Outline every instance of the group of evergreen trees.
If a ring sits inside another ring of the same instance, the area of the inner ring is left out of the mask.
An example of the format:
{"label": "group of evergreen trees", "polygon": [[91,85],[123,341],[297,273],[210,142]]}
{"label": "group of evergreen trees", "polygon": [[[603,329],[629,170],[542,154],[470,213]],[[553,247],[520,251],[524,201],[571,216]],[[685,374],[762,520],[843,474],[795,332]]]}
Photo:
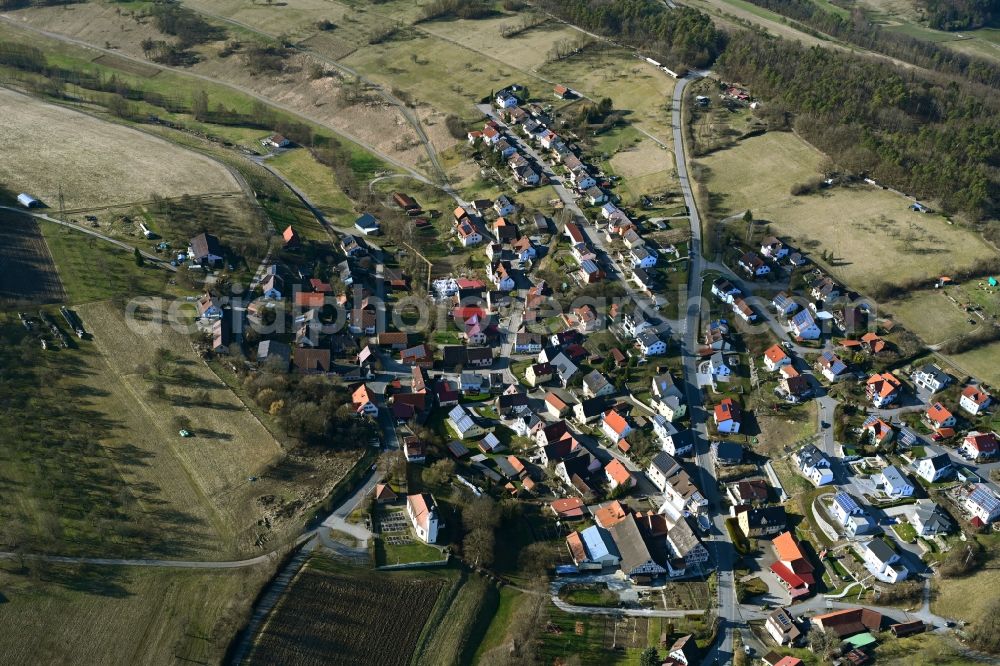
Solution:
{"label": "group of evergreen trees", "polygon": [[945,211],[963,210],[975,219],[997,216],[1000,206],[1000,100],[977,89],[951,81],[935,81],[876,60],[818,47],[810,47],[742,30],[731,36],[725,51],[714,67],[725,80],[737,80],[749,86],[756,96],[795,114],[795,128],[842,167],[855,173],[868,172],[879,181],[918,197],[939,199]]}
{"label": "group of evergreen trees", "polygon": [[983,59],[970,57],[935,43],[885,29],[870,20],[862,9],[856,7],[847,18],[824,9],[810,0],[748,0],[754,4],[787,17],[801,24],[804,32],[818,32],[872,51],[905,61],[924,68],[964,77],[972,81],[1000,88],[1000,67]]}
{"label": "group of evergreen trees", "polygon": [[982,27],[1000,19],[1000,0],[922,0],[922,4],[927,13],[927,19],[931,27],[943,30],[969,30]]}
{"label": "group of evergreen trees", "polygon": [[672,68],[682,65],[701,67],[709,64],[720,54],[724,41],[722,33],[716,29],[708,15],[694,9],[680,6],[669,10],[660,0],[538,0],[537,5],[544,10],[568,22],[643,50]]}

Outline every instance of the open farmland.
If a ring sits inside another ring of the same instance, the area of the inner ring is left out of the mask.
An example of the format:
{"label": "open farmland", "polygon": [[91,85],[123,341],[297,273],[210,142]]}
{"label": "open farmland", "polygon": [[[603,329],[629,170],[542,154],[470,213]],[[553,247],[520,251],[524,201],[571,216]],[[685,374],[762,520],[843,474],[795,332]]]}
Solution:
{"label": "open farmland", "polygon": [[381,573],[349,568],[320,557],[312,557],[294,580],[264,626],[247,661],[251,665],[280,663],[353,665],[361,663],[406,666],[414,653],[423,629],[448,581],[456,572],[425,572],[421,571]]}
{"label": "open farmland", "polygon": [[[346,58],[344,63],[355,68],[371,79],[405,92],[417,100],[429,104],[436,110],[453,114],[468,120],[478,120],[482,115],[473,107],[493,89],[499,89],[514,83],[519,83],[535,90],[546,90],[550,85],[492,58],[485,57],[462,46],[425,33],[418,33],[407,39],[391,41],[367,47]],[[448,145],[438,145],[439,150],[447,149]]]}
{"label": "open farmland", "polygon": [[[374,94],[369,95],[370,99],[351,104],[340,104],[341,79],[335,75],[312,79],[309,72],[315,60],[306,53],[291,54],[283,62],[283,72],[266,75],[255,75],[250,72],[244,56],[235,54],[227,58],[217,56],[224,44],[217,42],[195,48],[202,57],[197,64],[183,70],[227,85],[209,92],[209,103],[213,108],[219,103],[245,109],[251,101],[247,93],[265,98],[277,108],[297,114],[301,118],[340,132],[374,147],[377,152],[414,167],[426,153],[413,130],[399,111]],[[116,14],[117,7],[110,4],[89,3],[57,8],[34,8],[16,11],[12,14],[32,27],[74,38],[100,48],[109,43],[122,53],[133,58],[146,59],[141,46],[145,39],[162,40],[163,36],[149,20],[139,21]],[[166,88],[163,92],[187,101],[201,90],[213,86],[189,77],[173,77],[186,80],[179,86]],[[145,81],[155,89],[165,85],[159,75]],[[264,31],[257,41],[271,41],[278,31]]]}
{"label": "open farmland", "polygon": [[194,571],[142,568],[83,567],[30,564],[30,570],[20,571],[13,562],[0,567],[0,583],[4,596],[4,611],[0,616],[0,651],[6,664],[68,663],[87,664],[132,664],[221,663],[228,644],[249,611],[254,596],[274,570],[271,565],[216,571]]}
{"label": "open farmland", "polygon": [[506,15],[489,19],[433,21],[419,25],[420,29],[449,41],[459,44],[486,57],[495,58],[516,69],[536,73],[546,63],[556,41],[577,39],[581,33],[566,24],[551,19],[542,24],[509,38],[504,38],[500,32],[502,27],[521,26],[522,16],[530,15],[526,13],[522,15]]}
{"label": "open farmland", "polygon": [[[151,326],[149,331],[133,330],[127,322],[122,309],[111,302],[99,302],[77,308],[102,357],[95,367],[110,403],[109,412],[116,406],[127,428],[115,445],[131,447],[140,459],[148,457],[152,464],[123,467],[131,485],[157,484],[165,501],[199,514],[202,524],[234,552],[249,552],[258,536],[256,522],[264,516],[264,507],[255,500],[266,493],[261,485],[248,483],[249,476],[260,476],[284,456],[273,435],[193,352],[189,337],[168,327]],[[135,315],[140,324],[155,324],[160,312],[143,308]],[[186,420],[196,437],[182,439],[177,433],[181,420]],[[157,348],[165,349],[172,361],[157,371]],[[154,384],[164,388],[162,397],[153,397]]]}
{"label": "open farmland", "polygon": [[27,215],[0,211],[0,300],[23,301],[39,304],[59,302],[64,299],[65,293],[49,249],[35,219]]}
{"label": "open farmland", "polygon": [[920,337],[926,344],[935,345],[977,330],[983,324],[979,318],[966,312],[948,298],[943,290],[921,290],[912,292],[901,299],[886,304],[889,313],[907,328]]}
{"label": "open farmland", "polygon": [[931,278],[996,255],[977,235],[957,225],[951,225],[941,215],[909,212],[907,200],[891,192],[868,187],[837,188],[807,196],[794,197],[790,193],[791,185],[819,176],[823,155],[791,133],[770,132],[743,141],[736,146],[700,159],[699,163],[708,168],[707,188],[722,199],[719,216],[740,212],[750,207],[756,220],[766,220],[773,231],[805,250],[817,261],[823,249],[835,255],[829,271],[851,287],[864,291],[878,283]]}
{"label": "open farmland", "polygon": [[28,191],[52,208],[57,207],[60,187],[68,209],[96,207],[149,199],[151,194],[170,196],[239,190],[237,183],[225,168],[205,157],[177,148],[164,141],[132,129],[106,122],[5,89],[0,89],[0,145],[5,157],[0,163],[0,180],[14,191]]}

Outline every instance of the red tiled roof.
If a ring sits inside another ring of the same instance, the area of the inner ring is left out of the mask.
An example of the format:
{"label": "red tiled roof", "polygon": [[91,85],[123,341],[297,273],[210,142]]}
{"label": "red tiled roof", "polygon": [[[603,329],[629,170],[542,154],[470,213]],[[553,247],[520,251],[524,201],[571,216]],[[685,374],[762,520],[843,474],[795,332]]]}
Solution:
{"label": "red tiled roof", "polygon": [[604,413],[604,422],[608,424],[614,432],[620,436],[624,434],[624,432],[628,426],[626,419],[613,409],[611,409]]}
{"label": "red tiled roof", "polygon": [[779,345],[774,345],[765,351],[765,356],[772,364],[777,363],[787,358],[787,355]]}
{"label": "red tiled roof", "polygon": [[565,517],[582,517],[584,514],[584,504],[581,498],[574,497],[570,498],[560,499],[553,501],[550,505],[557,515]]}
{"label": "red tiled roof", "polygon": [[805,581],[788,568],[781,562],[775,562],[770,566],[770,570],[774,573],[794,591],[792,593],[793,599],[796,595],[795,590],[802,588],[804,593],[807,591]]}
{"label": "red tiled roof", "polygon": [[989,399],[991,397],[977,386],[973,385],[969,385],[962,391],[962,396],[970,399],[978,405],[984,405]]}
{"label": "red tiled roof", "polygon": [[605,473],[619,485],[627,483],[632,479],[631,474],[627,468],[617,459],[612,459],[605,468]]}
{"label": "red tiled roof", "polygon": [[599,508],[594,512],[595,521],[603,528],[608,529],[625,519],[628,513],[619,501],[615,500]]}

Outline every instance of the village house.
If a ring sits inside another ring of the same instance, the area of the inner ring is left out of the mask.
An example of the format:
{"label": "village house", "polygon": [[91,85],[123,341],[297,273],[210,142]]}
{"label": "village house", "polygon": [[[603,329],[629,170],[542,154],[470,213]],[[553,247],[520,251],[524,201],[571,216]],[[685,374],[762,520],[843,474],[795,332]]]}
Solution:
{"label": "village house", "polygon": [[620,565],[622,573],[627,577],[638,582],[647,582],[651,579],[666,574],[666,569],[655,560],[642,536],[635,519],[630,515],[610,528],[613,540],[621,556]]}
{"label": "village house", "polygon": [[810,288],[810,296],[818,302],[827,303],[836,299],[841,295],[840,286],[828,276],[821,276],[811,283]]}
{"label": "village house", "polygon": [[369,213],[364,213],[354,221],[354,227],[364,235],[376,235],[380,233],[381,229],[380,222],[374,216]]}
{"label": "village house", "polygon": [[791,364],[792,360],[785,352],[783,348],[776,344],[765,351],[763,361],[764,365],[767,370],[772,372],[777,370],[782,366]]}
{"label": "village house", "polygon": [[224,260],[224,253],[221,243],[217,237],[208,233],[202,233],[190,239],[188,250],[188,257],[200,265],[214,266]]}
{"label": "village house", "polygon": [[[668,573],[671,577],[684,576],[689,570],[699,575],[710,557],[708,551],[691,528],[686,519],[680,518],[667,530],[666,541],[669,552],[666,561]],[[692,666],[698,662],[694,661]]]}
{"label": "village house", "polygon": [[767,503],[770,496],[770,486],[762,479],[750,479],[748,480],[741,480],[728,485],[726,493],[729,499],[732,504],[731,511],[738,507],[760,505]]}
{"label": "village house", "polygon": [[550,390],[546,395],[544,400],[546,411],[552,416],[556,418],[561,418],[569,411],[570,407],[560,396]]}
{"label": "village house", "polygon": [[613,491],[620,487],[629,488],[635,487],[636,483],[636,479],[620,460],[613,458],[604,468],[605,476],[608,482],[608,486],[609,490]]}
{"label": "village house", "polygon": [[990,432],[985,433],[977,431],[970,431],[964,439],[962,445],[959,450],[961,454],[970,459],[976,461],[991,459],[997,457],[1000,446],[996,433]]}
{"label": "village house", "polygon": [[206,292],[197,301],[196,306],[200,319],[212,320],[215,319],[221,319],[223,315],[222,302],[220,298]]}
{"label": "village house", "polygon": [[381,505],[390,504],[396,502],[399,497],[387,483],[380,483],[375,486],[373,496],[377,504]]}
{"label": "village house", "polygon": [[439,528],[439,521],[437,507],[432,495],[427,493],[407,495],[407,514],[419,539],[425,543],[432,544],[436,542]]}
{"label": "village house", "polygon": [[786,317],[795,312],[798,308],[798,304],[793,301],[791,297],[784,292],[781,292],[772,299],[771,304],[778,314]]}
{"label": "village house", "polygon": [[874,415],[870,415],[865,421],[862,427],[862,434],[875,446],[883,446],[889,443],[893,439],[895,432],[891,425]]}
{"label": "village house", "polygon": [[789,249],[777,238],[773,236],[769,236],[763,240],[760,249],[760,254],[772,260],[778,260],[783,258],[788,255]]}
{"label": "village house", "polygon": [[665,491],[668,485],[668,479],[674,475],[681,471],[681,467],[673,457],[667,453],[661,451],[653,457],[646,471],[649,479],[660,491]]}
{"label": "village house", "polygon": [[714,377],[721,379],[723,379],[730,376],[732,372],[728,364],[726,363],[724,355],[720,352],[716,352],[710,356],[708,363],[709,369]]}
{"label": "village house", "polygon": [[735,298],[742,295],[741,290],[734,286],[728,279],[720,277],[713,282],[711,290],[713,294],[725,303],[731,304]]}
{"label": "village house", "polygon": [[790,330],[796,339],[807,340],[818,339],[821,334],[821,330],[813,318],[808,309],[803,309],[795,314],[789,322]]}
{"label": "village house", "polygon": [[585,396],[591,398],[610,395],[615,392],[615,387],[606,377],[597,370],[593,370],[583,378],[583,392]]}
{"label": "village house", "polygon": [[331,368],[331,351],[328,349],[309,349],[300,347],[295,349],[293,353],[292,364],[297,372],[303,374],[326,374],[330,372]]}
{"label": "village house", "polygon": [[291,349],[289,345],[276,340],[263,340],[258,343],[257,352],[257,358],[258,362],[264,364],[271,363],[275,364],[283,370],[287,370],[289,364],[291,359]]}
{"label": "village house", "polygon": [[769,538],[785,530],[787,522],[784,506],[779,505],[760,507],[751,507],[737,514],[737,523],[742,533],[748,538]]}
{"label": "village house", "polygon": [[946,534],[953,530],[952,521],[946,512],[938,505],[931,501],[921,501],[915,507],[910,517],[910,523],[916,531],[918,536],[925,537],[931,537],[941,534]]}
{"label": "village house", "polygon": [[753,252],[747,252],[738,259],[738,264],[749,276],[760,277],[765,276],[771,272],[770,266],[767,265],[760,256]]}
{"label": "village house", "polygon": [[778,608],[769,614],[765,623],[765,629],[775,642],[779,645],[794,645],[798,643],[802,633],[795,623],[790,613],[784,608]]}
{"label": "village house", "polygon": [[[568,386],[573,376],[577,373],[578,368],[564,353],[560,352],[554,356],[548,362],[555,371],[555,375],[560,383],[564,388]],[[544,348],[539,357],[546,354]]]}
{"label": "village house", "polygon": [[650,395],[652,408],[670,421],[674,421],[684,416],[686,412],[686,407],[683,394],[677,386],[669,373],[662,373],[653,377]]}
{"label": "village house", "polygon": [[826,455],[813,444],[808,444],[798,451],[795,455],[797,465],[801,473],[817,487],[831,483],[834,479],[830,462]]}
{"label": "village house", "polygon": [[903,565],[899,564],[900,560],[900,555],[882,539],[876,538],[860,545],[860,553],[864,559],[864,563],[869,572],[877,579],[883,582],[894,583],[905,580],[909,572]]}
{"label": "village house", "polygon": [[876,408],[882,408],[891,404],[897,400],[901,392],[902,386],[901,381],[891,373],[887,372],[873,375],[866,381],[866,393],[867,397]]}
{"label": "village house", "polygon": [[781,584],[789,593],[793,600],[808,596],[815,583],[814,568],[801,548],[793,533],[785,531],[776,536],[772,542],[776,555],[776,560],[769,568],[771,572],[775,574]]}
{"label": "village house", "polygon": [[352,402],[355,407],[357,413],[375,417],[378,415],[378,408],[374,401],[374,396],[366,384],[360,384],[352,394]]}
{"label": "village house", "polygon": [[687,437],[682,437],[679,432],[668,419],[660,414],[654,414],[651,419],[654,433],[660,441],[661,449],[672,456],[688,454],[694,444],[691,439]]}
{"label": "village house", "polygon": [[926,410],[923,416],[925,422],[932,430],[940,430],[944,428],[950,428],[956,424],[956,418],[952,413],[939,402],[935,402]]}
{"label": "village house", "polygon": [[828,350],[821,353],[817,360],[816,364],[821,373],[826,380],[832,383],[838,382],[847,374],[848,370],[847,366],[838,355]]}
{"label": "village house", "polygon": [[[595,421],[601,419],[603,425],[603,417],[608,405],[607,400],[602,396],[585,399],[573,406],[573,417],[576,422],[582,425],[586,425]],[[612,442],[617,442],[618,438],[612,438]]]}
{"label": "village house", "polygon": [[918,387],[933,393],[940,391],[951,383],[952,378],[939,367],[935,364],[928,363],[914,372],[911,376],[911,381]]}
{"label": "village house", "polygon": [[985,484],[976,484],[968,489],[963,489],[962,496],[962,506],[972,517],[973,524],[978,520],[979,526],[992,524],[1000,517],[1000,498]]}
{"label": "village house", "polygon": [[273,134],[261,140],[261,144],[266,147],[277,148],[288,148],[292,142],[282,135],[280,134]]}
{"label": "village house", "polygon": [[893,498],[904,498],[912,496],[914,491],[914,487],[906,478],[900,469],[893,465],[886,467],[878,474],[873,477],[877,487],[881,488],[884,494]]}
{"label": "village house", "polygon": [[698,514],[704,511],[708,505],[708,501],[686,471],[682,469],[671,477],[667,478],[664,493],[665,500],[679,513],[688,512],[692,514]]}
{"label": "village house", "polygon": [[602,433],[613,443],[617,443],[620,439],[624,438],[632,431],[632,427],[626,418],[613,409],[604,412],[601,425]]}
{"label": "village house", "polygon": [[930,483],[936,483],[952,476],[955,471],[950,458],[947,453],[942,452],[916,460],[913,466],[916,473],[919,477]]}
{"label": "village house", "polygon": [[959,403],[960,407],[968,413],[975,416],[980,414],[984,410],[989,407],[992,397],[979,386],[973,385],[967,385],[962,392]]}
{"label": "village house", "polygon": [[734,313],[738,315],[742,320],[749,323],[756,320],[757,316],[750,305],[742,298],[736,298],[733,302],[731,307]]}
{"label": "village house", "polygon": [[423,464],[426,460],[426,446],[417,438],[412,436],[404,438],[404,444],[403,446],[404,456],[407,462],[417,464]]}
{"label": "village house", "polygon": [[742,416],[740,406],[734,402],[731,398],[725,398],[719,404],[715,406],[713,416],[716,425],[720,433],[738,433],[740,429]]}
{"label": "village house", "polygon": [[648,357],[661,355],[667,353],[667,347],[666,342],[659,337],[656,333],[651,330],[647,330],[639,334],[636,339],[636,345],[643,356]]}
{"label": "village house", "polygon": [[525,378],[530,386],[535,387],[546,382],[551,380],[555,371],[553,367],[550,363],[536,363],[528,366],[525,371]]}
{"label": "village house", "polygon": [[600,570],[606,567],[616,567],[620,561],[620,556],[610,533],[596,524],[581,531],[571,531],[566,538],[566,544],[575,565],[582,570]]}
{"label": "village house", "polygon": [[474,225],[468,218],[465,218],[457,224],[455,228],[459,241],[463,247],[469,247],[477,245],[482,242],[482,237]]}
{"label": "village house", "polygon": [[857,608],[840,610],[824,614],[813,616],[810,621],[818,630],[831,635],[840,641],[844,641],[851,636],[865,632],[878,633],[881,628],[883,617],[879,612],[866,608]]}
{"label": "village house", "polygon": [[842,491],[838,491],[834,496],[833,500],[830,506],[830,514],[841,524],[845,526],[850,516],[860,515],[864,515],[864,511],[855,499],[849,493]]}
{"label": "village house", "polygon": [[[260,286],[263,297],[268,299],[281,300],[284,287],[283,279],[275,272],[268,272],[265,277]],[[276,268],[272,266],[271,269]]]}
{"label": "village house", "polygon": [[583,518],[585,514],[585,506],[582,500],[578,497],[570,497],[568,498],[558,499],[550,503],[549,505],[556,517],[562,520],[578,520]]}
{"label": "village house", "polygon": [[476,422],[466,409],[460,405],[456,405],[448,414],[447,422],[460,439],[467,439],[484,435],[487,431]]}
{"label": "village house", "polygon": [[743,462],[745,452],[742,446],[738,443],[725,440],[713,440],[711,444],[711,450],[715,464],[723,467],[737,465]]}

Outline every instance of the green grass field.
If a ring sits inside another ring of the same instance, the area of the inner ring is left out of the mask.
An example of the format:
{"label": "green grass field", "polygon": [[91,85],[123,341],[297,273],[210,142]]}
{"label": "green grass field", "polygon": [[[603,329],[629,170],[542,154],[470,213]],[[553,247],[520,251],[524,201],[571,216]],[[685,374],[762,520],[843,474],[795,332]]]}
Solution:
{"label": "green grass field", "polygon": [[826,266],[834,276],[862,293],[878,282],[891,283],[895,280],[936,277],[996,254],[977,234],[957,224],[951,224],[941,215],[916,213],[908,210],[909,201],[891,192],[867,187],[836,188],[807,196],[791,196],[792,185],[820,175],[824,157],[811,146],[791,133],[770,132],[764,135],[744,140],[734,147],[714,153],[698,160],[707,170],[706,184],[710,192],[721,200],[714,214],[720,218],[749,208],[757,221],[766,221],[772,232],[782,236],[819,263],[822,250],[831,250],[835,259]]}
{"label": "green grass field", "polygon": [[344,219],[339,220],[339,224],[353,223],[353,205],[335,181],[332,169],[320,163],[305,149],[295,149],[287,151],[276,157],[268,160],[267,164],[289,179],[306,194],[310,201],[327,215]]}
{"label": "green grass field", "polygon": [[56,224],[40,220],[39,225],[46,240],[67,294],[67,302],[77,304],[105,300],[124,293],[136,295],[162,295],[170,289],[167,283],[171,273],[148,262],[143,268],[136,265],[133,255],[125,250],[104,241]]}

